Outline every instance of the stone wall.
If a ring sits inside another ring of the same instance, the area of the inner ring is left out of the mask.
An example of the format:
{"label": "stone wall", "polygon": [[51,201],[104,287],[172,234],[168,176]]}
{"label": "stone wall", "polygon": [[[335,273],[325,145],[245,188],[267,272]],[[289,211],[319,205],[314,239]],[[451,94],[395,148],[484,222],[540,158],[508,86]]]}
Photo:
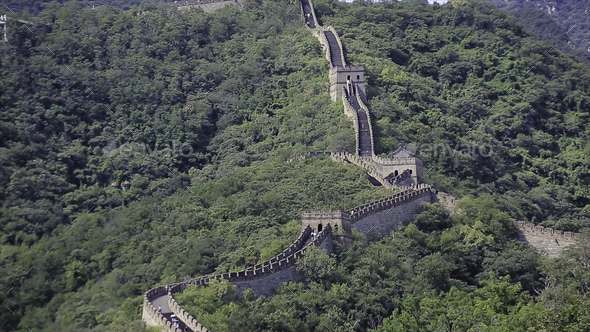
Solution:
{"label": "stone wall", "polygon": [[328,250],[331,254],[333,250],[330,224],[326,226],[314,239],[310,239],[312,227],[306,227],[295,242],[280,254],[262,263],[238,272],[224,273],[211,276],[205,276],[180,283],[173,284],[166,287],[162,286],[150,290],[144,295],[143,320],[149,325],[162,327],[164,332],[181,332],[173,326],[171,322],[155,309],[151,302],[155,299],[168,294],[168,304],[172,312],[190,328],[194,331],[209,331],[178,304],[174,298],[174,294],[181,293],[191,284],[201,287],[205,286],[212,280],[226,279],[238,287],[239,294],[249,288],[259,295],[270,296],[285,282],[304,280],[304,276],[296,270],[295,261],[304,255],[306,247],[315,246]]}
{"label": "stone wall", "polygon": [[281,287],[284,282],[303,282],[305,279],[304,275],[296,270],[296,265],[292,265],[284,270],[269,274],[268,274],[263,277],[246,281],[233,281],[232,284],[238,287],[237,293],[242,294],[247,289],[252,289],[257,295],[262,296],[269,297],[273,295],[277,289]]}
{"label": "stone wall", "polygon": [[[331,67],[332,62],[329,48],[329,44],[327,39],[323,31],[323,28],[315,28],[317,29],[313,31],[313,35],[317,38],[322,46],[325,56],[327,60]],[[311,5],[311,0],[310,3]],[[315,14],[314,17],[315,19]]]}
{"label": "stone wall", "polygon": [[579,235],[577,233],[565,231],[557,230],[550,228],[532,224],[527,222],[514,220],[515,226],[520,230],[526,233],[534,234],[548,238],[553,239],[560,239],[566,241],[575,241]]}
{"label": "stone wall", "polygon": [[393,188],[393,186],[388,182],[372,160],[368,159],[345,152],[335,152],[330,155],[334,161],[342,162],[347,163],[345,162],[351,163],[360,167],[364,168],[370,176],[374,178],[381,183],[384,187],[389,188]]}
{"label": "stone wall", "polygon": [[168,301],[168,305],[172,312],[188,327],[193,331],[198,332],[208,332],[210,331],[206,328],[195,319],[178,304],[172,294],[169,294]]}
{"label": "stone wall", "polygon": [[159,286],[148,291],[144,296],[142,318],[148,326],[158,326],[162,328],[161,332],[183,332],[173,326],[171,322],[164,317],[152,304],[151,301],[160,296],[166,295],[167,291],[165,286]]}
{"label": "stone wall", "polygon": [[[393,189],[403,187],[411,187],[416,184],[416,178],[422,179],[422,160],[415,158],[395,158],[391,160],[377,157],[373,160],[355,155],[347,152],[309,152],[287,160],[287,164],[297,161],[302,161],[308,158],[329,156],[335,161],[343,163],[351,163],[357,166],[364,168],[370,176],[374,178],[386,188]],[[397,184],[393,184],[388,180],[388,176],[395,170],[402,172],[407,169],[413,170],[411,181],[403,181]],[[392,162],[386,168],[375,160],[381,161]],[[344,105],[350,107],[350,104],[344,99],[343,101]],[[355,132],[358,127],[358,121],[355,124]],[[409,164],[404,164],[407,160]],[[357,150],[358,148],[358,139],[357,141]]]}
{"label": "stone wall", "polygon": [[[174,298],[174,294],[183,292],[189,285],[193,284],[201,287],[205,286],[212,280],[226,279],[238,287],[238,294],[250,288],[258,295],[271,296],[284,282],[299,281],[304,281],[304,276],[296,270],[295,261],[301,257],[309,246],[315,246],[323,249],[330,253],[334,253],[333,238],[333,232],[346,234],[350,234],[352,227],[366,234],[371,238],[379,238],[389,235],[392,230],[401,225],[405,225],[413,220],[414,216],[420,211],[420,203],[426,201],[431,202],[435,200],[435,190],[429,185],[420,185],[411,187],[390,197],[356,207],[352,212],[342,211],[307,211],[302,213],[303,230],[297,240],[280,254],[267,261],[241,271],[202,277],[171,285],[157,287],[148,291],[144,297],[143,319],[149,324],[163,327],[163,332],[178,332],[167,319],[154,308],[152,301],[167,294],[168,305],[171,311],[189,327],[194,331],[209,331],[178,304]],[[317,230],[321,222],[322,230],[315,238],[311,239],[312,227]]]}
{"label": "stone wall", "polygon": [[389,209],[395,206],[399,206],[411,201],[416,197],[432,193],[436,194],[436,191],[429,184],[420,184],[404,190],[389,197],[355,207],[352,211],[351,216],[351,221],[353,225],[358,221],[369,215]]}
{"label": "stone wall", "polygon": [[359,125],[358,117],[355,110],[354,109],[347,99],[346,92],[345,88],[342,88],[343,92],[341,97],[343,102],[345,115],[353,121],[353,126],[355,134],[355,138],[356,144],[355,151],[359,151],[360,132]]}
{"label": "stone wall", "polygon": [[[367,107],[364,103],[359,92],[359,89],[355,89],[356,91],[356,97],[359,104],[361,108],[366,115],[368,123],[368,127],[371,141],[371,155],[373,159],[375,157],[374,148],[374,143],[372,125],[371,119],[369,111]],[[382,173],[382,175],[388,175]]]}
{"label": "stone wall", "polygon": [[436,201],[435,197],[429,190],[419,195],[411,196],[412,200],[404,202],[398,205],[395,205],[385,210],[368,215],[357,221],[352,224],[352,228],[357,230],[362,233],[367,235],[367,239],[376,240],[390,235],[391,231],[403,225],[404,226],[413,221],[415,216],[421,211],[421,202],[429,202],[431,203]]}
{"label": "stone wall", "polygon": [[[351,213],[341,211],[321,212],[308,212],[303,214],[304,225],[301,233],[297,240],[280,254],[267,261],[241,271],[205,276],[180,283],[157,287],[150,290],[144,295],[143,317],[147,324],[160,326],[164,332],[179,332],[166,318],[154,308],[153,300],[161,301],[167,295],[167,306],[193,331],[209,331],[176,302],[174,295],[182,292],[192,284],[202,288],[212,280],[225,279],[238,287],[238,294],[250,288],[258,295],[271,296],[284,282],[303,281],[304,277],[296,269],[295,263],[311,245],[321,248],[330,253],[334,253],[333,238],[347,237],[353,227],[364,233],[375,233],[380,237],[387,236],[392,229],[400,225],[410,222],[419,211],[421,201],[433,201],[433,189],[426,185],[412,187],[388,198],[360,206]],[[336,161],[352,163],[367,170],[368,174],[387,187],[392,187],[384,178],[382,172],[371,159],[364,158],[343,152],[337,153],[310,153],[309,156],[329,155]],[[363,101],[364,92],[364,68],[360,66],[354,67],[346,67],[342,45],[337,33],[331,26],[325,29],[333,32],[336,38],[344,67],[341,71],[336,70],[330,77],[331,83],[341,84],[339,74],[359,72],[359,82],[362,74],[362,89],[356,89],[356,95],[363,110],[367,115],[372,143],[373,135],[369,112]],[[324,48],[327,59],[331,65],[329,44],[324,33],[324,28],[319,26],[311,0],[308,0],[313,13],[315,23],[317,28],[312,31]],[[357,136],[357,152],[359,131],[357,112],[345,101],[345,112],[355,120],[355,132]],[[318,230],[321,223],[322,229],[315,238],[311,239],[312,227]],[[216,0],[206,0],[198,3],[199,6],[208,3],[223,3]],[[344,89],[336,91],[344,93]]]}
{"label": "stone wall", "polygon": [[519,241],[520,241],[533,246],[538,249],[542,253],[552,258],[558,257],[565,248],[570,245],[575,243],[576,240],[579,235],[572,232],[561,231],[541,226],[538,226],[527,222],[512,220],[519,231]]}

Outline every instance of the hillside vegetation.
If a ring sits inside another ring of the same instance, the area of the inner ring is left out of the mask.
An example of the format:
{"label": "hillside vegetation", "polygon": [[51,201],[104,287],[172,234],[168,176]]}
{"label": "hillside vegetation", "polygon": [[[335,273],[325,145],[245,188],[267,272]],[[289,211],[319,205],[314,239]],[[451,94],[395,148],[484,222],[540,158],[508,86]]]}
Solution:
{"label": "hillside vegetation", "polygon": [[[142,331],[141,312],[142,293],[151,287],[209,273],[239,270],[280,253],[299,234],[302,209],[345,209],[386,196],[388,191],[370,186],[363,170],[324,158],[286,164],[289,159],[309,150],[354,151],[354,134],[340,103],[329,102],[327,64],[318,41],[302,25],[298,3],[246,1],[242,12],[232,5],[210,14],[196,8],[184,12],[166,5],[150,5],[126,11],[106,6],[87,11],[74,4],[54,5],[39,14],[39,20],[53,23],[52,33],[11,22],[8,42],[0,45],[0,291],[0,331]],[[441,7],[417,3],[348,4],[321,0],[313,2],[322,25],[333,25],[342,38],[349,63],[366,66],[369,107],[373,115],[377,152],[386,155],[402,144],[414,144],[426,167],[427,181],[459,197],[470,196],[462,201],[464,213],[451,217],[437,206],[428,206],[417,222],[393,237],[368,245],[359,233],[351,250],[335,259],[318,252],[309,259],[326,262],[326,271],[301,263],[312,288],[294,285],[268,300],[248,294],[234,299],[229,284],[187,293],[182,303],[216,332],[225,330],[358,331],[380,328],[386,331],[435,329],[447,324],[497,325],[497,330],[519,330],[536,321],[549,331],[560,331],[569,326],[585,331],[587,277],[586,246],[574,247],[561,262],[543,261],[534,250],[516,242],[511,217],[578,232],[588,225],[590,167],[587,126],[590,101],[590,69],[534,38],[501,11],[480,1],[457,1]],[[492,153],[427,152],[422,143],[445,144],[462,151],[461,143],[492,147]],[[457,320],[476,308],[480,317],[471,322],[444,321],[439,317],[455,298],[462,311]]]}
{"label": "hillside vegetation", "polygon": [[530,31],[534,33],[539,39],[550,41],[555,44],[557,48],[566,53],[570,53],[576,55],[586,63],[590,63],[590,1],[586,0],[571,0],[567,1],[543,0],[485,0],[492,3],[498,7],[506,10],[513,15]]}

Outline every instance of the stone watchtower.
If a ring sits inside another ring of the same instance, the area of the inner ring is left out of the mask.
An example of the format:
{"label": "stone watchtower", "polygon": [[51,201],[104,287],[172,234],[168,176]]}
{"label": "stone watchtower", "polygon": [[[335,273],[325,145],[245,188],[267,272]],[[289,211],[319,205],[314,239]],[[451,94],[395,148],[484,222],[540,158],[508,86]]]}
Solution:
{"label": "stone watchtower", "polygon": [[352,243],[352,236],[350,214],[348,211],[338,210],[333,210],[331,211],[304,211],[302,214],[302,231],[308,226],[311,226],[312,230],[318,233],[322,231],[328,224],[332,229],[332,239],[342,244],[348,244]]}
{"label": "stone watchtower", "polygon": [[402,146],[393,152],[393,156],[389,159],[378,157],[373,157],[377,167],[385,177],[394,179],[397,185],[406,185],[417,184],[423,181],[423,162],[418,158],[409,150],[405,147]]}
{"label": "stone watchtower", "polygon": [[347,86],[347,80],[349,80],[358,87],[361,91],[362,96],[366,95],[365,87],[364,66],[347,66],[345,67],[332,67],[329,72],[330,80],[330,96],[332,101],[340,101],[342,97],[343,92],[343,88]]}

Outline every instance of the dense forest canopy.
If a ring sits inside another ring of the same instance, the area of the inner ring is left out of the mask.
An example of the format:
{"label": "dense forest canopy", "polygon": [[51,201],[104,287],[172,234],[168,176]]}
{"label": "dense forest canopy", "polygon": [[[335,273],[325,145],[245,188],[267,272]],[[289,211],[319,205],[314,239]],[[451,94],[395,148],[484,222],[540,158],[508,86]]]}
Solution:
{"label": "dense forest canopy", "polygon": [[590,62],[590,0],[563,1],[549,0],[485,0],[492,3],[498,7],[506,10],[518,18],[520,22],[528,29],[533,32],[542,40],[547,40],[553,42],[560,50],[577,55],[586,62]]}
{"label": "dense forest canopy", "polygon": [[[72,2],[71,0],[0,0],[4,8],[3,9],[15,14],[23,14],[26,18],[29,15],[37,15],[42,11],[53,4],[62,4]],[[75,0],[76,4],[82,7],[90,8],[105,5],[126,10],[130,9],[134,6],[163,3],[169,3],[174,1],[160,0]]]}
{"label": "dense forest canopy", "polygon": [[[0,331],[143,331],[140,313],[143,292],[156,285],[215,272],[235,271],[280,253],[299,234],[301,210],[348,208],[386,196],[388,191],[370,186],[362,169],[322,159],[285,163],[306,150],[354,151],[354,134],[340,103],[329,102],[327,63],[317,40],[302,25],[298,3],[244,1],[244,11],[230,6],[209,14],[197,8],[181,11],[166,4],[151,4],[126,10],[102,5],[93,10],[72,3],[48,5],[35,19],[52,24],[52,31],[9,22],[9,41],[0,45],[0,286],[1,312]],[[310,259],[328,262],[329,271],[315,271],[303,262],[300,268],[311,278],[311,290],[297,284],[266,300],[251,294],[233,298],[230,284],[186,293],[185,306],[217,332],[239,326],[249,329],[306,331],[317,330],[363,331],[378,328],[388,331],[435,329],[445,324],[489,326],[494,315],[504,315],[497,328],[514,331],[530,327],[527,322],[538,322],[551,332],[573,326],[585,331],[585,322],[577,320],[590,304],[585,297],[587,281],[586,246],[573,247],[562,261],[545,261],[532,249],[515,241],[510,217],[580,232],[589,224],[590,168],[587,125],[590,102],[590,69],[535,38],[505,13],[481,1],[455,1],[443,6],[418,3],[343,3],[320,0],[313,3],[323,25],[333,25],[341,36],[349,63],[364,65],[378,153],[387,155],[403,144],[413,144],[426,166],[426,181],[461,198],[464,213],[450,217],[438,206],[427,206],[416,222],[389,239],[367,245],[359,233],[349,252],[336,258],[312,252]],[[446,322],[436,317],[453,302],[465,313],[479,307],[481,315],[468,322]],[[460,148],[460,144],[492,147],[493,153],[427,152],[424,143]],[[195,300],[208,298],[207,308]]]}

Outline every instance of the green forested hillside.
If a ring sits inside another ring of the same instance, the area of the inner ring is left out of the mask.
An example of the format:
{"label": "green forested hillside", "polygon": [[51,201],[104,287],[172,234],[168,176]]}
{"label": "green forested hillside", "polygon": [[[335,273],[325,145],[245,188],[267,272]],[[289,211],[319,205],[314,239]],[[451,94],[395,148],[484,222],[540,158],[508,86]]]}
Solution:
{"label": "green forested hillside", "polygon": [[[72,4],[54,6],[39,14],[39,19],[54,24],[51,33],[10,23],[9,42],[0,44],[0,303],[0,331],[142,331],[141,294],[152,286],[208,273],[237,270],[273,256],[298,236],[301,209],[347,208],[388,195],[385,190],[371,187],[361,169],[321,159],[286,164],[288,159],[308,150],[354,150],[354,134],[340,103],[331,103],[327,92],[329,67],[317,40],[302,25],[298,3],[248,1],[243,12],[231,6],[212,13],[152,5],[128,11],[108,7],[86,10]],[[386,154],[407,143],[487,144],[494,152],[485,155],[417,150],[426,167],[427,181],[459,197],[471,195],[462,202],[465,212],[449,218],[438,206],[427,207],[416,223],[393,237],[367,246],[359,233],[351,250],[337,259],[315,255],[334,268],[319,272],[302,265],[314,283],[309,291],[298,284],[267,300],[245,295],[230,304],[231,287],[199,291],[197,298],[209,298],[208,308],[193,304],[193,312],[215,330],[318,330],[362,331],[379,327],[384,319],[397,311],[381,328],[387,331],[424,330],[434,323],[450,299],[459,297],[462,310],[481,308],[477,324],[487,324],[497,314],[527,322],[536,317],[557,332],[569,324],[583,331],[585,321],[575,321],[587,307],[585,247],[573,248],[566,261],[544,262],[533,250],[510,239],[514,234],[509,217],[579,231],[588,225],[589,173],[587,124],[590,101],[590,70],[572,58],[534,39],[504,13],[483,2],[459,1],[441,7],[417,3],[349,4],[319,0],[313,4],[323,25],[333,25],[341,36],[349,63],[365,65],[378,153]],[[543,311],[543,305],[565,309],[553,316]],[[499,324],[506,331],[529,326]],[[495,277],[509,275],[511,283]],[[191,307],[190,291],[184,303]]]}
{"label": "green forested hillside", "polygon": [[568,53],[575,54],[586,62],[590,62],[590,1],[586,0],[571,0],[567,1],[543,0],[485,0],[492,3],[498,7],[506,10],[518,18],[519,22],[541,39],[553,42],[561,51]]}
{"label": "green forested hillside", "polygon": [[[71,2],[73,2],[68,0],[1,0],[0,2],[3,6],[3,11],[7,11],[15,14],[36,15],[45,9],[53,7],[56,4],[61,4]],[[101,6],[105,5],[128,10],[133,6],[172,2],[174,1],[160,0],[76,0],[76,3],[80,6],[89,8]]]}

